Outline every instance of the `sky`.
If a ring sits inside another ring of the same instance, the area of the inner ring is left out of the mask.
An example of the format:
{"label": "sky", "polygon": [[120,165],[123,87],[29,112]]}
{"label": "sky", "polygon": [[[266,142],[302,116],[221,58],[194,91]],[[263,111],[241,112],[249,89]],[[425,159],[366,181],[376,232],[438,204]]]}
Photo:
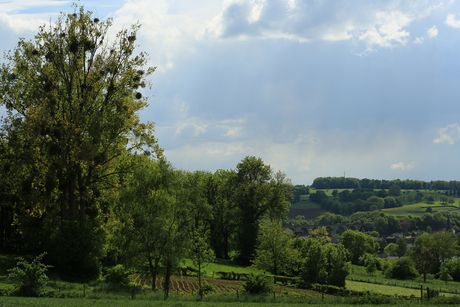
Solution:
{"label": "sky", "polygon": [[[113,33],[138,22],[143,25],[138,36],[139,50],[149,53],[150,65],[158,68],[149,78],[154,87],[143,94],[149,97],[149,106],[140,112],[141,121],[155,121],[156,135],[169,161],[178,169],[215,171],[219,169],[234,169],[245,156],[258,156],[275,171],[281,170],[296,184],[311,185],[315,177],[350,177],[375,179],[460,180],[460,1],[326,0],[113,0],[91,1],[78,1],[98,19],[113,18]],[[50,0],[0,0],[0,51],[13,50],[21,36],[32,40],[40,25],[52,23],[61,12],[73,12],[72,1]],[[5,110],[0,108],[0,115],[5,115]]]}

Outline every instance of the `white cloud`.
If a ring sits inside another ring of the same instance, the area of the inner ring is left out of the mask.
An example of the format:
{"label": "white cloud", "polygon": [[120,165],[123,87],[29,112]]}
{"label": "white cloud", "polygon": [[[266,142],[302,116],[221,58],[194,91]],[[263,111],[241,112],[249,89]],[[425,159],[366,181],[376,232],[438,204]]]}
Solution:
{"label": "white cloud", "polygon": [[201,39],[206,28],[214,16],[217,15],[221,7],[219,2],[210,0],[192,1],[143,0],[133,1],[127,1],[115,14],[115,21],[118,26],[125,26],[133,24],[138,21],[142,24],[142,28],[139,33],[143,41],[143,47],[154,51],[151,55],[151,62],[158,67],[158,72],[163,72],[174,67],[176,59],[179,54],[193,54],[198,52],[195,46],[196,42]]}
{"label": "white cloud", "polygon": [[[390,169],[384,165],[391,165],[391,160],[399,159],[403,160],[416,156],[419,148],[414,145],[420,141],[410,133],[382,125],[381,129],[369,131],[360,130],[348,131],[339,130],[321,131],[312,130],[307,134],[300,133],[289,141],[277,143],[273,135],[263,134],[252,135],[248,138],[236,141],[231,140],[223,141],[197,141],[193,143],[181,145],[173,149],[166,150],[165,153],[169,160],[174,162],[176,167],[192,170],[199,169],[205,169],[211,171],[221,168],[234,168],[239,161],[248,155],[260,157],[276,171],[281,170],[296,184],[310,184],[314,178],[328,176],[341,176],[345,170],[347,175],[360,178],[364,178],[392,176],[394,169],[412,170],[416,166],[414,162],[406,164],[400,163]],[[376,173],[376,168],[380,170]]]}
{"label": "white cloud", "polygon": [[176,123],[174,137],[185,137],[189,138],[186,142],[193,142],[193,138],[200,137],[204,137],[209,140],[216,141],[222,141],[229,138],[234,139],[243,136],[244,128],[246,121],[245,119],[225,120],[220,121],[214,120],[206,120],[196,117],[188,117],[184,114],[188,112],[188,108],[184,102],[180,108],[185,110],[183,114],[179,113],[177,115],[178,120]]}
{"label": "white cloud", "polygon": [[434,38],[436,38],[438,34],[438,30],[435,24],[433,27],[427,30],[427,37],[431,39]]}
{"label": "white cloud", "polygon": [[422,37],[417,37],[415,41],[413,42],[416,44],[422,44],[424,40],[424,38]]}
{"label": "white cloud", "polygon": [[402,162],[400,162],[396,164],[392,164],[390,167],[390,169],[395,170],[405,170],[407,169],[409,171],[414,168],[415,164],[414,162],[411,163],[406,165]]}
{"label": "white cloud", "polygon": [[[436,38],[438,34],[438,30],[436,25],[434,25],[434,26],[427,30],[426,32],[426,38],[431,39]],[[415,44],[421,44],[424,42],[425,38],[425,37],[417,37],[414,41]]]}
{"label": "white cloud", "polygon": [[460,126],[456,123],[455,123],[439,129],[438,131],[439,135],[440,136],[432,141],[435,143],[447,143],[451,145],[453,145],[454,144],[456,140],[460,139]]}
{"label": "white cloud", "polygon": [[[0,4],[0,23],[8,27],[16,33],[21,33],[31,31],[36,32],[40,26],[48,22],[59,14],[54,8],[58,6],[67,5],[70,7],[71,1],[64,1],[54,0],[42,1],[25,0],[21,1],[2,1]],[[41,13],[24,13],[24,11],[34,10],[38,8],[45,8],[49,6],[51,12]]]}
{"label": "white cloud", "polygon": [[[374,51],[375,46],[387,48],[406,44],[410,36],[407,28],[412,21],[426,17],[433,11],[442,7],[442,2],[425,1],[409,4],[391,0],[379,2],[378,4],[365,1],[358,1],[345,3],[327,0],[323,1],[308,2],[297,0],[229,0],[224,2],[224,6],[219,16],[215,17],[208,27],[207,32],[221,39],[240,39],[244,40],[252,38],[263,39],[284,39],[305,42],[317,39],[330,41],[351,40],[363,41],[366,45],[368,52]],[[437,29],[434,27],[429,30],[429,36],[434,38],[437,34]]]}
{"label": "white cloud", "polygon": [[384,47],[393,47],[395,43],[405,45],[410,34],[406,31],[402,29],[411,22],[412,18],[408,15],[398,11],[391,12],[379,12],[375,14],[375,21],[376,25],[369,29],[359,36],[359,40],[365,41],[368,46],[368,49],[371,49],[373,45]]}
{"label": "white cloud", "polygon": [[445,23],[448,25],[454,28],[460,28],[460,20],[457,20],[454,14],[448,14]]}

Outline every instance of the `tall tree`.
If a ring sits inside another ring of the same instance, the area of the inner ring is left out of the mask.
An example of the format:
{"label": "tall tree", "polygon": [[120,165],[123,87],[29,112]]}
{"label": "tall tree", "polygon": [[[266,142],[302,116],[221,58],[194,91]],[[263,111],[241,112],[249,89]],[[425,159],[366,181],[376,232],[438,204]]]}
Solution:
{"label": "tall tree", "polygon": [[343,233],[341,242],[346,249],[347,249],[350,254],[351,260],[353,264],[357,264],[360,257],[366,253],[373,254],[377,253],[379,249],[378,244],[374,245],[374,241],[372,237],[358,231],[351,230],[349,229]]}
{"label": "tall tree", "polygon": [[397,243],[396,241],[397,247],[396,252],[398,257],[401,258],[406,252],[407,248],[406,243],[403,237],[402,236],[398,238]]}
{"label": "tall tree", "polygon": [[234,194],[234,187],[232,184],[234,181],[234,176],[237,174],[232,170],[218,170],[213,174],[209,174],[206,179],[206,184],[205,193],[207,201],[211,208],[212,212],[212,218],[210,222],[210,229],[211,245],[216,254],[217,257],[228,259],[230,250],[236,246],[232,245],[233,241],[237,231],[239,212],[238,208],[233,200]]}
{"label": "tall tree", "polygon": [[253,255],[257,239],[258,227],[258,221],[262,216],[267,215],[272,218],[282,218],[288,211],[290,204],[288,200],[292,198],[292,185],[289,179],[281,172],[274,174],[269,165],[265,165],[262,159],[248,156],[241,161],[237,166],[235,180],[234,184],[235,188],[234,200],[239,210],[239,221],[238,248],[242,255],[247,256]]}
{"label": "tall tree", "polygon": [[318,283],[322,284],[326,283],[327,278],[328,274],[327,269],[327,259],[326,254],[322,245],[317,241],[313,239],[309,239],[311,242],[302,265],[301,279],[308,283]]}
{"label": "tall tree", "polygon": [[414,261],[419,272],[423,275],[424,281],[426,281],[426,275],[431,271],[437,271],[442,264],[451,260],[457,253],[457,249],[458,243],[451,231],[444,232],[439,232],[431,234],[425,233],[415,239],[414,245],[410,250],[410,256]]}
{"label": "tall tree", "polygon": [[[124,158],[129,150],[141,151],[146,150],[160,151],[153,135],[153,123],[141,124],[137,112],[146,106],[147,101],[137,89],[149,85],[146,77],[154,72],[155,68],[143,68],[147,63],[147,54],[135,52],[138,24],[119,32],[111,44],[106,37],[113,20],[102,21],[91,17],[91,13],[75,4],[73,14],[61,14],[56,22],[40,28],[33,42],[21,39],[13,52],[8,53],[0,72],[0,104],[7,108],[7,117],[0,122],[2,135],[17,154],[9,158],[12,165],[24,164],[27,169],[27,175],[23,177],[21,199],[39,219],[48,219],[47,225],[53,228],[49,241],[66,243],[67,255],[60,254],[64,250],[50,251],[50,255],[60,263],[59,268],[72,267],[74,272],[82,271],[83,261],[94,257],[94,249],[86,248],[93,240],[100,227],[102,207],[107,193],[115,188],[121,174],[130,170],[130,166]],[[67,256],[78,254],[83,256],[68,263]],[[83,255],[85,249],[91,254]]]}
{"label": "tall tree", "polygon": [[300,252],[293,248],[293,242],[289,234],[283,232],[281,221],[277,220],[267,220],[260,223],[260,230],[258,236],[258,243],[256,248],[254,265],[259,269],[269,271],[275,275],[285,274],[288,270],[288,266],[296,262],[296,261],[300,256]]}
{"label": "tall tree", "polygon": [[188,241],[185,235],[188,231],[188,215],[187,207],[183,205],[183,200],[181,196],[181,191],[180,173],[173,170],[171,165],[162,159],[155,163],[147,158],[140,156],[134,173],[127,178],[127,183],[116,198],[115,211],[119,221],[117,246],[120,246],[127,264],[141,269],[146,268],[153,289],[155,289],[155,281],[160,272],[160,266],[166,267],[178,263],[176,259],[184,256]]}

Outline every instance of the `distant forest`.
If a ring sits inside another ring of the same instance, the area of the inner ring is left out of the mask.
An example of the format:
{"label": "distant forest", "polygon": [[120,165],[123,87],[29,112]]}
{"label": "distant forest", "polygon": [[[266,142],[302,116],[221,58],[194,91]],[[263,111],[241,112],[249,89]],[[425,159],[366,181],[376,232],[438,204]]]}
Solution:
{"label": "distant forest", "polygon": [[393,185],[397,185],[402,189],[409,189],[416,190],[420,189],[443,190],[455,191],[460,190],[460,181],[444,181],[440,180],[427,182],[418,180],[408,180],[410,179],[402,180],[398,179],[392,180],[362,179],[342,177],[317,177],[314,181],[311,187],[318,189],[355,189],[353,188],[387,189]]}

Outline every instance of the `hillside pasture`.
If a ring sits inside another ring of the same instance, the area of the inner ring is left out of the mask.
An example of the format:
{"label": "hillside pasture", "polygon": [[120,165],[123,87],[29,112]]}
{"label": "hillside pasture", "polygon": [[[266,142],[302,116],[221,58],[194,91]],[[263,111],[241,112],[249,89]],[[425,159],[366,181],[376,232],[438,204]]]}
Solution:
{"label": "hillside pasture", "polygon": [[[425,213],[427,208],[431,206],[433,214],[440,211],[447,211],[451,212],[460,211],[456,206],[459,205],[459,199],[457,195],[453,196],[456,202],[452,205],[440,202],[440,196],[445,195],[445,191],[423,190],[401,190],[401,195],[404,199],[403,206],[394,208],[382,209],[381,211],[385,213],[392,214],[400,218],[410,215],[415,216],[423,216]],[[292,204],[291,207],[292,212],[287,215],[290,219],[294,218],[298,215],[303,215],[308,219],[315,219],[320,212],[324,212],[319,204],[314,203],[309,199],[309,195],[302,195],[301,201]],[[424,196],[428,194],[435,194],[436,199],[432,204],[423,199],[418,202],[409,203],[406,198],[409,194],[415,196],[416,193],[420,193]],[[311,189],[309,193],[314,193],[317,191],[324,191],[332,200],[333,198],[332,193],[334,189]],[[312,209],[315,208],[318,210],[304,211],[300,212],[292,209]],[[339,193],[345,190],[353,191],[353,189],[337,189]],[[346,203],[337,198],[342,206]],[[375,191],[379,191],[379,189],[375,189]],[[307,218],[308,214],[309,218]]]}
{"label": "hillside pasture", "polygon": [[428,204],[425,202],[419,202],[421,203],[416,203],[405,205],[402,207],[384,209],[380,210],[385,213],[394,215],[399,218],[402,218],[409,215],[416,216],[423,216],[425,213],[428,207],[432,207],[432,214],[433,214],[439,211],[447,211],[449,212],[460,211],[460,209],[456,208],[453,206],[439,203],[441,202],[436,202],[432,204]]}

